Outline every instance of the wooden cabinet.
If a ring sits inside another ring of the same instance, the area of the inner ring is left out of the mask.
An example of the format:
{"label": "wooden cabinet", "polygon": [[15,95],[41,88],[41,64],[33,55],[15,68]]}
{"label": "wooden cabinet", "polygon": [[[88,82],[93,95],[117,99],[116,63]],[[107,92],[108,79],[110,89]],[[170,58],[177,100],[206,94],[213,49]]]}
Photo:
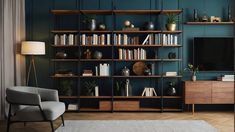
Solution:
{"label": "wooden cabinet", "polygon": [[234,82],[230,82],[214,81],[194,81],[196,82],[189,81],[185,81],[184,84],[184,98],[185,104],[192,104],[193,110],[194,113],[194,104],[233,104],[234,102]]}

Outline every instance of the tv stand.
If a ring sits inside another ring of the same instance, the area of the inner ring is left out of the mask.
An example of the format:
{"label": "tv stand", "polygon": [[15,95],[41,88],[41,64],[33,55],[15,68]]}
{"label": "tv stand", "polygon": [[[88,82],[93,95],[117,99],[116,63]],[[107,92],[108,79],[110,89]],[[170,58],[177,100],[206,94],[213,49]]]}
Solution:
{"label": "tv stand", "polygon": [[234,104],[234,82],[232,81],[184,81],[184,98],[185,104],[192,104],[192,112],[194,115],[194,105],[197,104]]}

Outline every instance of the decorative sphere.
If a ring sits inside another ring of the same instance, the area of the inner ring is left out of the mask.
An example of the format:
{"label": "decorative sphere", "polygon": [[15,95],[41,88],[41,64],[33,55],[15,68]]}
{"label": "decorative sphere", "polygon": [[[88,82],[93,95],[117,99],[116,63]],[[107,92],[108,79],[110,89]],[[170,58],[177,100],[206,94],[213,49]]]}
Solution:
{"label": "decorative sphere", "polygon": [[125,20],[124,23],[125,26],[127,27],[131,26],[131,22],[129,20]]}
{"label": "decorative sphere", "polygon": [[93,55],[93,58],[96,59],[101,59],[102,57],[102,52],[98,51],[95,51]]}
{"label": "decorative sphere", "polygon": [[134,24],[131,24],[130,27],[133,28],[135,27]]}

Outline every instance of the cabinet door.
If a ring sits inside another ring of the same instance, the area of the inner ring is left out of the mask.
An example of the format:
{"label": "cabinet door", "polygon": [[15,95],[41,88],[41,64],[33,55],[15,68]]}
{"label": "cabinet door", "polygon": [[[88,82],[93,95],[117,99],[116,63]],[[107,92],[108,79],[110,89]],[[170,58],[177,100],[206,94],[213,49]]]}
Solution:
{"label": "cabinet door", "polygon": [[221,82],[217,81],[219,82],[213,82],[212,95],[212,103],[215,104],[233,104],[234,102],[234,83],[232,82]]}
{"label": "cabinet door", "polygon": [[211,102],[211,92],[212,82],[210,81],[198,81],[194,82],[190,81],[186,81],[185,84],[185,92],[184,90],[185,94],[185,104],[210,104]]}

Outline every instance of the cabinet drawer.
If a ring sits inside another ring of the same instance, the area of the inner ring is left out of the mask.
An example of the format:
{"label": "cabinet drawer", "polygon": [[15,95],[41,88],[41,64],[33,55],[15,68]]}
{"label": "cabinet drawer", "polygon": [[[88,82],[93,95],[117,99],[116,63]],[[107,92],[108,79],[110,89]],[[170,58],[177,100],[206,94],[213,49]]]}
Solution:
{"label": "cabinet drawer", "polygon": [[126,111],[131,110],[129,111],[135,110],[139,110],[140,107],[139,102],[140,101],[114,101],[113,108],[115,110],[124,110]]}
{"label": "cabinet drawer", "polygon": [[214,87],[212,89],[212,103],[215,104],[233,104],[234,102],[234,88],[233,83],[221,82],[217,82],[213,84]]}

